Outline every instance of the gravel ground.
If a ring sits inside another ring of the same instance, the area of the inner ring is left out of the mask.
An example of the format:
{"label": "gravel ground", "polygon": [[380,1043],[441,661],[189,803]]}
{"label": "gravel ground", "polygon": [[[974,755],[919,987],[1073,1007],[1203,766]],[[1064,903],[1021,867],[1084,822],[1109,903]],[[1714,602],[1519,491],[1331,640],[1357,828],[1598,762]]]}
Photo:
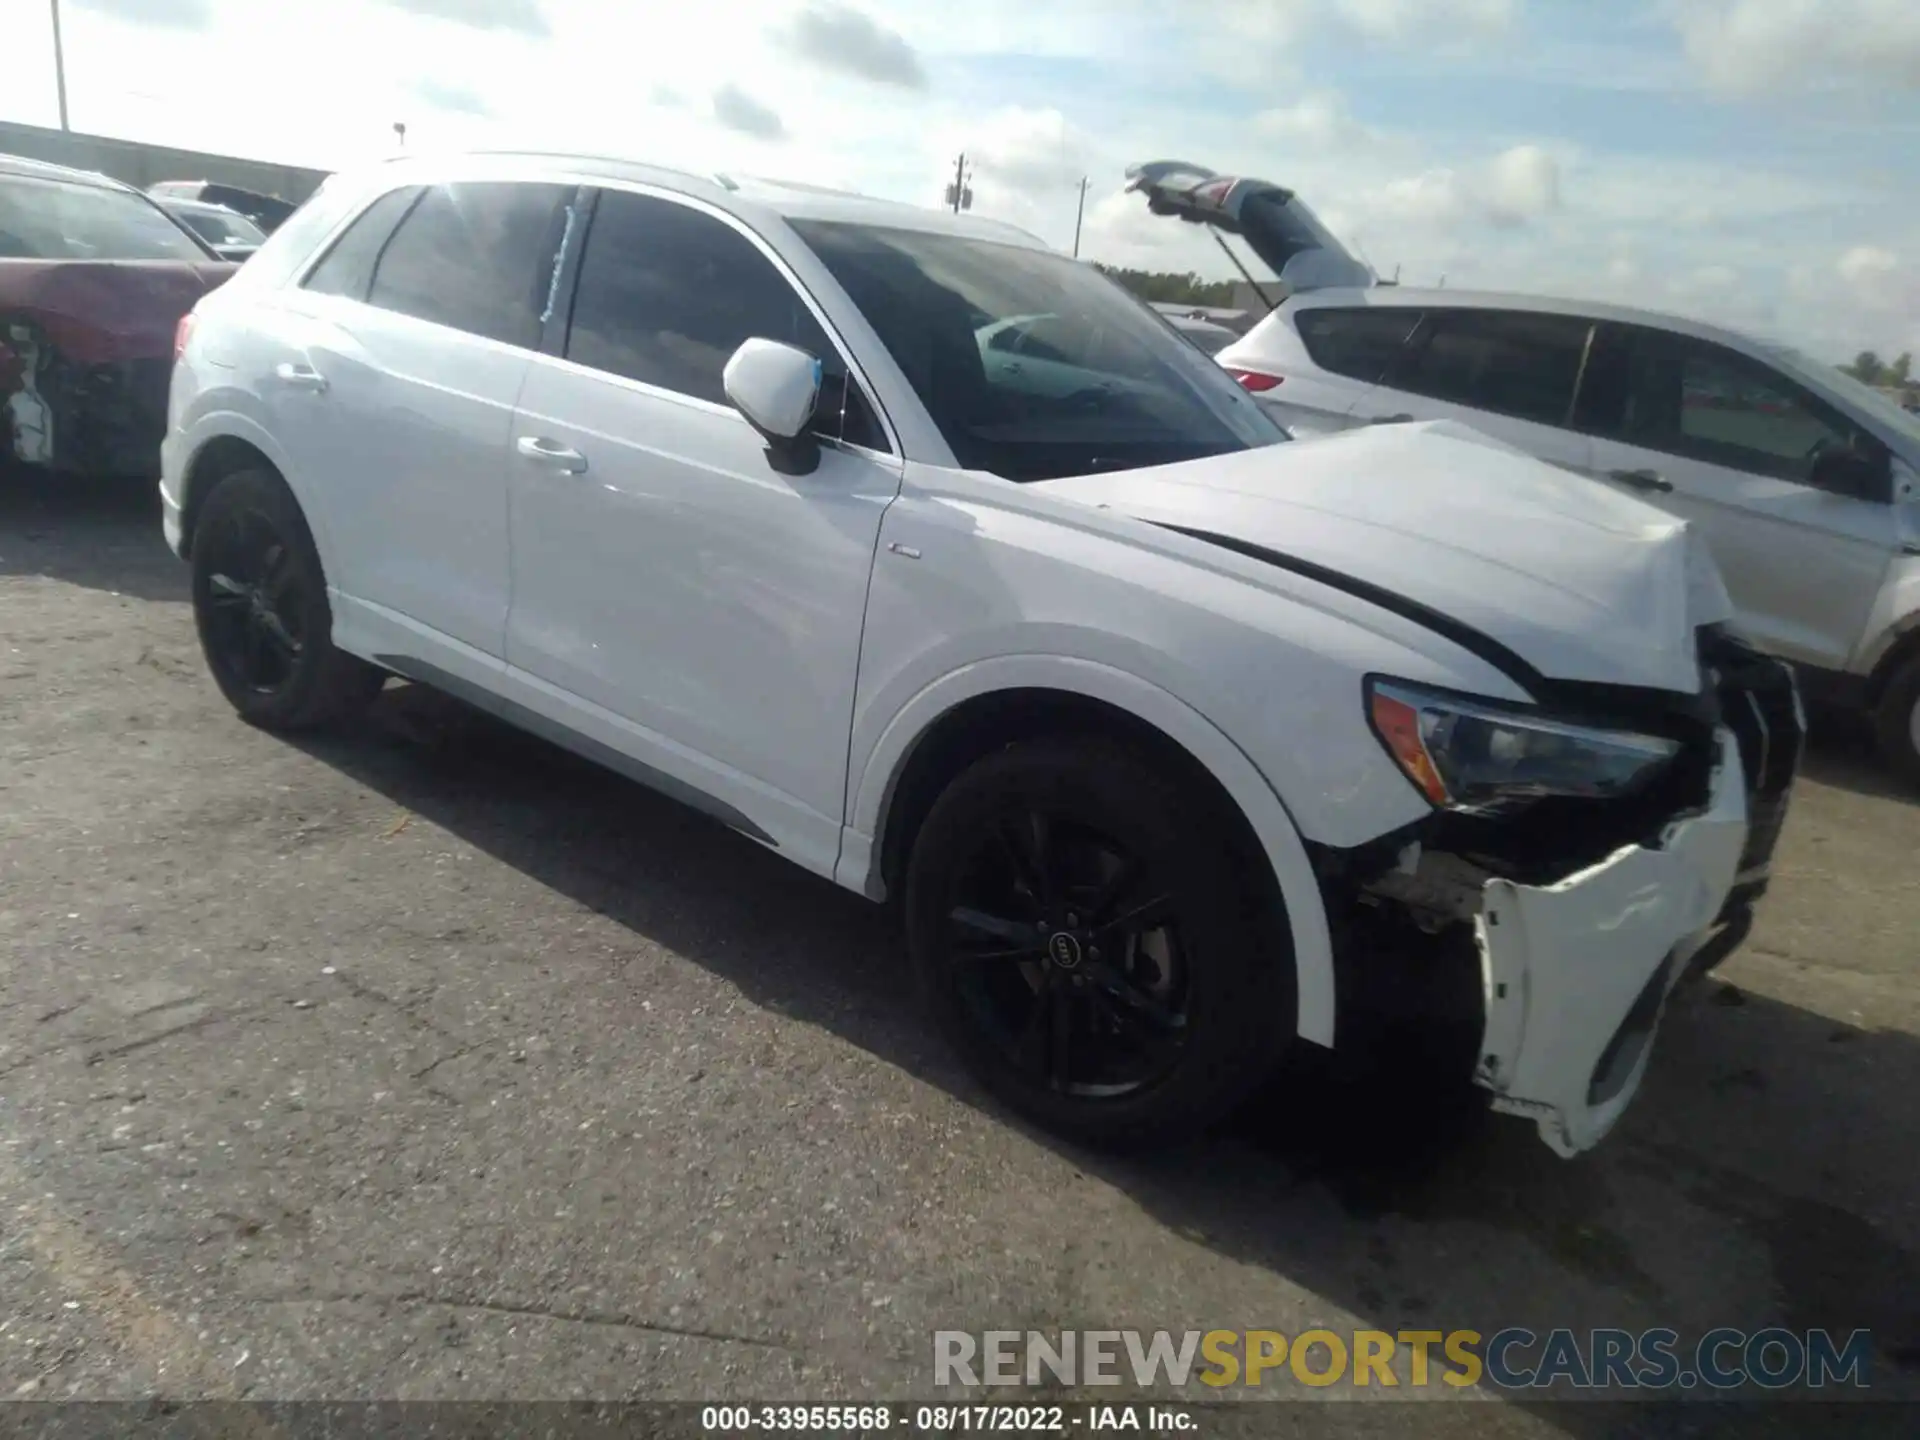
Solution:
{"label": "gravel ground", "polygon": [[[1672,1013],[1637,1108],[1601,1153],[1564,1164],[1517,1121],[1463,1118],[1402,1091],[1364,1093],[1301,1073],[1198,1152],[1126,1163],[1080,1154],[995,1112],[922,1029],[887,917],[694,814],[419,689],[395,686],[351,733],[292,744],[238,724],[202,671],[179,565],[164,551],[147,489],[49,495],[10,481],[0,495],[0,1397],[902,1398],[929,1394],[932,1329],[1619,1326],[1872,1328],[1879,1393],[1920,1394],[1919,806],[1881,784],[1847,733],[1815,744],[1761,923],[1745,951]],[[1647,1411],[1500,1403],[1372,1408],[1368,1432],[1467,1435],[1637,1432]],[[1780,1434],[1812,1417],[1790,1404],[1767,1412]],[[1284,1406],[1295,1428],[1327,1406]]]}

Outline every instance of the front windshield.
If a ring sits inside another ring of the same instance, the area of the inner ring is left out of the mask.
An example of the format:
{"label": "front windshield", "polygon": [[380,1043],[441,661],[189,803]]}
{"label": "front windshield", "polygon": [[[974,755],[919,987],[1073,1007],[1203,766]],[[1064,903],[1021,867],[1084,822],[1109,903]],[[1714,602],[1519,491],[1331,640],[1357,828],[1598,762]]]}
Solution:
{"label": "front windshield", "polygon": [[1796,349],[1786,346],[1768,346],[1774,355],[1802,376],[1916,444],[1920,446],[1920,416],[1905,410],[1886,395],[1836,367],[1824,365]]}
{"label": "front windshield", "polygon": [[967,237],[836,222],[794,221],[793,226],[861,310],[913,387],[961,466],[1021,482],[1171,463],[1286,441],[1289,437],[1214,364],[1152,312],[1090,267],[1050,252]]}

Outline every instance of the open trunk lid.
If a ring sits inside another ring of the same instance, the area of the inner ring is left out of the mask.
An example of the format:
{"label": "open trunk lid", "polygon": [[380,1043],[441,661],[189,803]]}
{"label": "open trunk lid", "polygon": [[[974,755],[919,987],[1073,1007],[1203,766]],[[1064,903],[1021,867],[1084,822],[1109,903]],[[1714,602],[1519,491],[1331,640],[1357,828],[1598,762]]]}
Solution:
{"label": "open trunk lid", "polygon": [[1144,194],[1151,212],[1213,227],[1216,231],[1241,237],[1291,293],[1329,287],[1366,287],[1378,282],[1370,267],[1346,250],[1301,198],[1287,189],[1259,179],[1224,175],[1184,161],[1159,161],[1134,165],[1128,169],[1129,190]]}

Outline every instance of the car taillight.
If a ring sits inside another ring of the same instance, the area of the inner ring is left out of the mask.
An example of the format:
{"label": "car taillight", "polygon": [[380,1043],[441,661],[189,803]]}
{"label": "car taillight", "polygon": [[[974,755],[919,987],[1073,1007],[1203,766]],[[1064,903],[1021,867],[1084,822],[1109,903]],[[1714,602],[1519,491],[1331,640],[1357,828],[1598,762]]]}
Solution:
{"label": "car taillight", "polygon": [[189,341],[195,322],[195,316],[190,312],[181,317],[177,324],[174,340],[174,357],[176,361],[180,359]]}
{"label": "car taillight", "polygon": [[1226,367],[1230,375],[1246,390],[1253,393],[1260,393],[1273,389],[1282,383],[1283,377],[1237,367]]}

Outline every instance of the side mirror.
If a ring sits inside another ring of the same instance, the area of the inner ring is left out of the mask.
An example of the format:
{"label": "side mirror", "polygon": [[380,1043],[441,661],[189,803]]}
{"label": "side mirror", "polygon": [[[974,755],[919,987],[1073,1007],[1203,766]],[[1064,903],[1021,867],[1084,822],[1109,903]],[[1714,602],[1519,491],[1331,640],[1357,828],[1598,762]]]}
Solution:
{"label": "side mirror", "polygon": [[1862,449],[1833,447],[1822,451],[1814,460],[1809,472],[1808,483],[1821,490],[1869,502],[1886,502],[1890,497],[1890,468],[1885,452],[1870,452]]}
{"label": "side mirror", "polygon": [[767,441],[769,458],[775,469],[784,474],[809,474],[819,463],[819,443],[809,432],[819,400],[823,369],[820,361],[801,349],[781,342],[757,337],[745,340],[728,360],[723,373],[723,387],[728,399]]}

